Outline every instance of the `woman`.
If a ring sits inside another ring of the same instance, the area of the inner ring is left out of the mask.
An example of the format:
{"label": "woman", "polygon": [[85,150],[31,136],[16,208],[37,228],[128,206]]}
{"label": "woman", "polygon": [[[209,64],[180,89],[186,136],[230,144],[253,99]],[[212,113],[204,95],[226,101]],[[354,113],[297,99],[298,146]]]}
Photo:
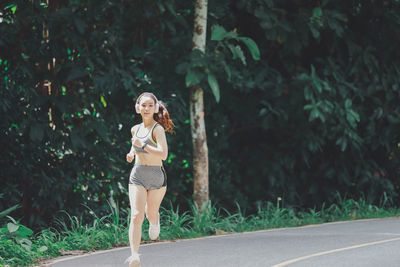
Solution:
{"label": "woman", "polygon": [[167,178],[165,171],[162,165],[162,161],[167,159],[168,149],[165,132],[173,133],[174,125],[165,106],[157,100],[154,94],[145,92],[138,97],[135,107],[137,113],[141,115],[142,119],[142,123],[136,125],[131,128],[132,138],[132,144],[130,152],[126,155],[126,159],[130,164],[136,156],[135,163],[130,174],[129,185],[129,195],[131,210],[131,217],[129,231],[129,236],[131,251],[132,255],[126,260],[132,266],[140,266],[140,260],[138,252],[141,239],[142,225],[145,213],[149,223],[149,235],[150,239],[154,240],[158,238],[160,231],[159,207],[166,192]]}

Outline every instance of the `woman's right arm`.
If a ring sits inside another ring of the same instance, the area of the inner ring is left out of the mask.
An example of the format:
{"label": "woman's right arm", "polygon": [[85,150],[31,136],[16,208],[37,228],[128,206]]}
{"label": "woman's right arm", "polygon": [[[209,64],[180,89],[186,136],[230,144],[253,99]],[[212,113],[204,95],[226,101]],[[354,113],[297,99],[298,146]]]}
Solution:
{"label": "woman's right arm", "polygon": [[[136,128],[134,125],[131,129],[132,139],[131,139],[132,141],[135,135]],[[135,150],[133,144],[133,142],[131,142],[132,144],[131,143],[131,148],[129,153],[131,154],[135,154]]]}
{"label": "woman's right arm", "polygon": [[[135,150],[133,145],[133,141],[131,147],[129,154],[128,152],[127,156],[127,160],[128,162],[132,162],[135,156]],[[131,129],[132,139],[133,139],[135,132],[135,127],[134,125]]]}

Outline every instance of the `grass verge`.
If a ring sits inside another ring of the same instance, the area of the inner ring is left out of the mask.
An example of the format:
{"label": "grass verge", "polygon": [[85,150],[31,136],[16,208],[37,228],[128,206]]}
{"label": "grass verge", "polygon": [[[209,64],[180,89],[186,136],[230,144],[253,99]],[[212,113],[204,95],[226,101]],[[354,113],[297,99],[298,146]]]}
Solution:
{"label": "grass verge", "polygon": [[[165,240],[200,237],[210,235],[240,232],[285,227],[290,227],[327,222],[371,218],[380,218],[400,215],[400,209],[388,206],[386,197],[380,206],[370,205],[362,198],[356,200],[342,198],[338,195],[337,203],[325,208],[324,204],[320,210],[312,209],[305,211],[297,211],[292,208],[284,208],[270,202],[258,206],[256,214],[246,216],[238,205],[236,213],[231,213],[222,208],[218,208],[214,205],[208,204],[204,211],[199,210],[196,205],[192,206],[191,210],[180,212],[179,207],[161,208],[161,216],[162,228],[160,239]],[[128,233],[129,211],[118,208],[115,204],[109,203],[109,215],[100,218],[88,208],[93,217],[92,224],[83,224],[82,219],[64,212],[67,217],[57,220],[57,227],[43,230],[30,236],[28,230],[9,217],[12,222],[7,224],[0,233],[0,266],[23,266],[37,264],[43,260],[67,254],[72,251],[91,251],[129,245]],[[146,219],[143,225],[143,232],[142,236],[145,242],[149,240],[146,231],[148,227],[148,223]],[[29,235],[22,238],[23,233]]]}

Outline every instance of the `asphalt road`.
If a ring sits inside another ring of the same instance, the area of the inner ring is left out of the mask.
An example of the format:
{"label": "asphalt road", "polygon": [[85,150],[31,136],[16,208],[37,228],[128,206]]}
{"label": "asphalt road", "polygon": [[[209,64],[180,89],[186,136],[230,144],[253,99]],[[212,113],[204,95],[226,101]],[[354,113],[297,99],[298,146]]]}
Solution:
{"label": "asphalt road", "polygon": [[[400,267],[400,217],[394,218],[364,220],[330,223],[293,228],[284,228],[201,238],[171,242],[161,242],[143,245],[140,248],[142,267],[195,267],[199,266],[214,267],[236,266],[305,267],[319,266],[328,267],[332,266],[339,267]],[[75,266],[129,266],[123,262],[130,254],[130,249],[126,247],[79,256],[55,259],[48,266],[58,267]]]}

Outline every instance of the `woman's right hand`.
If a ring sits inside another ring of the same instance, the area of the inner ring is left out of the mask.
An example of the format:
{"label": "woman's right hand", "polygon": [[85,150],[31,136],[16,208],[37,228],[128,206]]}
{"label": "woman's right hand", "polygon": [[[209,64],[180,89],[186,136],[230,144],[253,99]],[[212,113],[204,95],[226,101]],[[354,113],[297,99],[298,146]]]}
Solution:
{"label": "woman's right hand", "polygon": [[133,153],[128,153],[126,156],[126,160],[130,163],[133,161],[135,154]]}

